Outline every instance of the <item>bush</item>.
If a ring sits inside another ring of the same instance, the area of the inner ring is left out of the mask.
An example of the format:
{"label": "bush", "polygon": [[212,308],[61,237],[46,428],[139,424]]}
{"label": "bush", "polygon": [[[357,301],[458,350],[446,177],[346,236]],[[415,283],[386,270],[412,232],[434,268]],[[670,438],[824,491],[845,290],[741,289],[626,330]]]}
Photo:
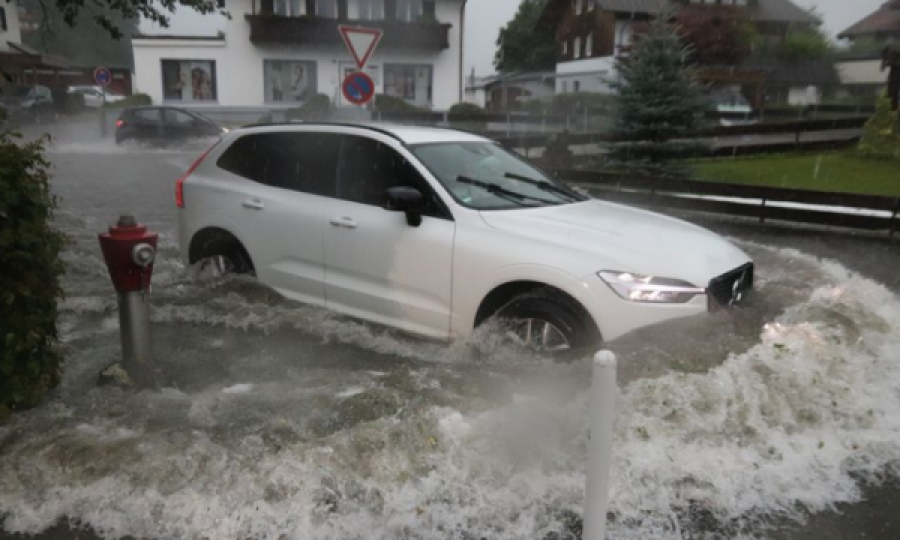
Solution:
{"label": "bush", "polygon": [[52,228],[51,222],[56,202],[49,189],[49,164],[43,157],[44,138],[20,146],[13,139],[18,136],[7,133],[0,134],[0,244],[0,416],[9,411],[33,406],[39,403],[47,392],[59,384],[61,357],[56,348],[57,332],[57,298],[62,294],[58,279],[64,270],[60,255],[65,236]]}
{"label": "bush", "polygon": [[792,64],[799,64],[826,59],[832,52],[832,47],[826,36],[817,28],[800,28],[789,31],[784,40],[778,47],[776,53],[782,61]]}
{"label": "bush", "polygon": [[148,95],[139,93],[125,98],[125,99],[113,102],[108,102],[104,104],[104,108],[124,108],[153,105],[152,98]]}
{"label": "bush", "polygon": [[900,132],[898,132],[898,124],[897,113],[892,110],[891,101],[886,92],[877,100],[875,112],[866,124],[863,135],[857,148],[857,153],[864,157],[886,159],[900,159]]}
{"label": "bush", "polygon": [[455,104],[448,109],[448,119],[454,128],[475,131],[484,131],[487,127],[487,123],[485,119],[487,113],[485,109],[475,104],[469,103],[461,102]]}
{"label": "bush", "polygon": [[382,94],[377,94],[374,99],[374,107],[377,111],[389,113],[418,112],[423,112],[426,110],[407,103],[404,99]]}
{"label": "bush", "polygon": [[453,115],[478,116],[482,116],[486,114],[485,109],[475,104],[463,102],[455,104],[448,109],[448,114]]}
{"label": "bush", "polygon": [[286,112],[286,116],[289,121],[294,120],[325,120],[331,107],[331,102],[328,96],[320,93],[311,97],[301,106],[297,108],[291,109]]}

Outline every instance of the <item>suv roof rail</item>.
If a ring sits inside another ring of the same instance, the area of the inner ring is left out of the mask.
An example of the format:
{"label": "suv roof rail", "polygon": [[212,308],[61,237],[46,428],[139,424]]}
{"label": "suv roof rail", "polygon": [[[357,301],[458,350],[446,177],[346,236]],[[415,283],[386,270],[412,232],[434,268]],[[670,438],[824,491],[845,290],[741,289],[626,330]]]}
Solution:
{"label": "suv roof rail", "polygon": [[273,122],[269,123],[259,123],[242,126],[237,130],[243,129],[261,127],[295,126],[299,125],[308,126],[339,127],[348,127],[365,129],[385,135],[405,144],[403,140],[396,134],[387,129],[379,127],[378,125],[365,123],[341,122],[317,121],[302,121]]}

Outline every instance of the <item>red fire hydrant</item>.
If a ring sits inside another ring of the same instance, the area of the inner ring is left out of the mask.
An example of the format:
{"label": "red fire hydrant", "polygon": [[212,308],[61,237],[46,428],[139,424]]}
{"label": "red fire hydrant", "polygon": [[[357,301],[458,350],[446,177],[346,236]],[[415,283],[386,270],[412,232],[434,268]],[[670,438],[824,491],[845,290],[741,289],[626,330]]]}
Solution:
{"label": "red fire hydrant", "polygon": [[137,223],[133,215],[121,215],[116,225],[109,228],[109,232],[99,235],[100,246],[114,286],[117,292],[124,369],[133,381],[143,386],[154,384],[155,377],[151,362],[150,318],[148,296],[159,234],[147,230],[146,226]]}

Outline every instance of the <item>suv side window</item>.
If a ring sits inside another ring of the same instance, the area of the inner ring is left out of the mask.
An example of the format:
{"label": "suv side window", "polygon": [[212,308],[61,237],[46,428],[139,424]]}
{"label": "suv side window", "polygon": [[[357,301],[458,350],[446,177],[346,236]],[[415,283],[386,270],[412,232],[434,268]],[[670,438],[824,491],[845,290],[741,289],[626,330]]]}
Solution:
{"label": "suv side window", "polygon": [[194,123],[196,119],[190,115],[184,112],[171,109],[164,109],[164,114],[165,122],[169,124],[182,125],[190,126]]}
{"label": "suv side window", "polygon": [[281,133],[263,133],[246,135],[237,140],[222,154],[217,163],[220,168],[254,181],[270,186],[324,196],[333,196],[335,191],[335,179],[341,136],[337,134],[301,132],[285,132]]}
{"label": "suv side window", "polygon": [[151,124],[155,125],[160,123],[159,109],[138,109],[133,111],[134,120],[138,121],[143,124]]}
{"label": "suv side window", "polygon": [[449,218],[449,213],[435,193],[411,163],[394,149],[378,141],[360,136],[344,135],[342,142],[338,168],[337,197],[348,201],[377,206],[384,206],[386,202],[386,190],[392,187],[413,187],[421,191],[428,202],[426,209],[422,214],[433,217]]}

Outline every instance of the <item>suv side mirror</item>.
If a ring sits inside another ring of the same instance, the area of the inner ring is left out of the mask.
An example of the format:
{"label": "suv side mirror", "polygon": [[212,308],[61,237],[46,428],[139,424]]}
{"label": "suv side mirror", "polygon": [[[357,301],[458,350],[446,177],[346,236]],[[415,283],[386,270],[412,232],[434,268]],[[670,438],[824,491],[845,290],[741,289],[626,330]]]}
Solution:
{"label": "suv side mirror", "polygon": [[425,207],[425,199],[422,193],[418,189],[411,187],[401,187],[390,187],[386,192],[386,202],[385,209],[391,211],[397,211],[406,213],[407,223],[413,227],[417,227],[421,225],[422,219],[422,212]]}

